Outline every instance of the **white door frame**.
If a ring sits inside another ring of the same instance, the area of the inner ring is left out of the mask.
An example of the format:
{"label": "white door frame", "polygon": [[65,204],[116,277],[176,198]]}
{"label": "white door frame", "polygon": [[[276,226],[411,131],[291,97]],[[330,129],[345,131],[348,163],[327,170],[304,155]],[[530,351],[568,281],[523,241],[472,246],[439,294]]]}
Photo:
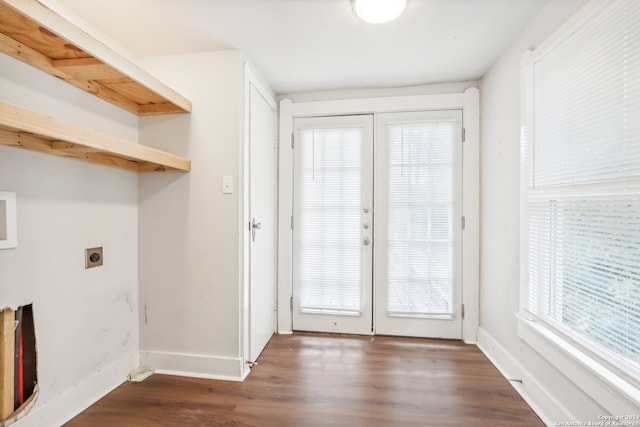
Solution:
{"label": "white door frame", "polygon": [[286,98],[280,101],[279,120],[279,176],[278,229],[278,300],[277,329],[280,334],[292,333],[292,316],[290,303],[292,295],[292,241],[291,218],[293,210],[292,196],[293,192],[293,152],[291,145],[294,117],[303,117],[409,111],[452,109],[461,109],[463,113],[463,124],[465,135],[463,146],[463,184],[462,211],[465,218],[465,228],[462,235],[462,280],[463,284],[462,301],[464,308],[462,336],[465,343],[475,343],[479,324],[479,137],[479,89],[472,87],[461,93],[373,98],[309,102],[294,102]]}

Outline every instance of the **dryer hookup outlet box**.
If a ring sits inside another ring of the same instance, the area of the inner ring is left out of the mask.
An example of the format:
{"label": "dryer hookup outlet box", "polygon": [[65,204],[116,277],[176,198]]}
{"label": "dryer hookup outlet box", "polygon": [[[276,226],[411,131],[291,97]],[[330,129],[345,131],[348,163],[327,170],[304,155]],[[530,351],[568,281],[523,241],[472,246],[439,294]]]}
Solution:
{"label": "dryer hookup outlet box", "polygon": [[85,268],[91,268],[103,265],[103,247],[97,247],[85,249]]}

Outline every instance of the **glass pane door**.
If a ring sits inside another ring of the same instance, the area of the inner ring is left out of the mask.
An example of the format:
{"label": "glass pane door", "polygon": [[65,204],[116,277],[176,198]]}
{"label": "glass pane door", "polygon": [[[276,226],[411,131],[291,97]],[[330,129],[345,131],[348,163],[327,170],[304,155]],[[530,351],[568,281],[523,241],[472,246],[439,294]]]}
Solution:
{"label": "glass pane door", "polygon": [[293,219],[294,259],[293,328],[297,330],[367,334],[371,334],[372,232],[372,215],[373,119],[371,115],[296,119],[294,123],[294,215]]}
{"label": "glass pane door", "polygon": [[450,338],[461,338],[461,271],[460,266],[461,234],[461,152],[462,116],[459,110],[406,113],[390,113],[377,116],[376,176],[375,333],[382,334]]}

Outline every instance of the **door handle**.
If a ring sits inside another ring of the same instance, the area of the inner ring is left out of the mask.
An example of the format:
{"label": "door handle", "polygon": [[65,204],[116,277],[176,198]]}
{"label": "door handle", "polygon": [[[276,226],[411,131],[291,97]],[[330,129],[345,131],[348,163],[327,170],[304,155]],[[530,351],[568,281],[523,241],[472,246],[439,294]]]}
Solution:
{"label": "door handle", "polygon": [[260,222],[256,222],[255,218],[252,218],[251,226],[252,242],[253,240],[255,243],[256,231],[257,230],[261,229],[261,224]]}
{"label": "door handle", "polygon": [[366,236],[363,240],[363,244],[364,246],[368,246],[370,243],[370,239],[367,237]]}

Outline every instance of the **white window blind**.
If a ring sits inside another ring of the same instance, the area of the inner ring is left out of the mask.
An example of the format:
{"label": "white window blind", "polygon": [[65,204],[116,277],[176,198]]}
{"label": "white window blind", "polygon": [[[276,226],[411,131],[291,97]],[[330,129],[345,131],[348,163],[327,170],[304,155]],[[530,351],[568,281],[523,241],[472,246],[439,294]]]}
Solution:
{"label": "white window blind", "polygon": [[300,151],[301,165],[297,179],[300,185],[299,198],[296,202],[296,228],[298,247],[297,277],[299,281],[301,312],[359,315],[361,310],[363,258],[361,236],[361,149],[363,141],[363,128],[342,128],[322,129],[302,129],[296,149]]}
{"label": "white window blind", "polygon": [[523,133],[524,179],[523,231],[527,305],[529,311],[624,371],[640,377],[640,25],[640,2],[633,0],[613,0],[596,9],[577,30],[536,58],[523,77],[526,90]]}
{"label": "white window blind", "polygon": [[454,293],[457,267],[457,231],[460,227],[460,215],[457,209],[457,155],[460,148],[459,122],[443,120],[430,122],[387,124],[388,150],[388,271],[388,290],[387,313],[391,316],[420,316],[442,318],[452,318],[454,314]]}

